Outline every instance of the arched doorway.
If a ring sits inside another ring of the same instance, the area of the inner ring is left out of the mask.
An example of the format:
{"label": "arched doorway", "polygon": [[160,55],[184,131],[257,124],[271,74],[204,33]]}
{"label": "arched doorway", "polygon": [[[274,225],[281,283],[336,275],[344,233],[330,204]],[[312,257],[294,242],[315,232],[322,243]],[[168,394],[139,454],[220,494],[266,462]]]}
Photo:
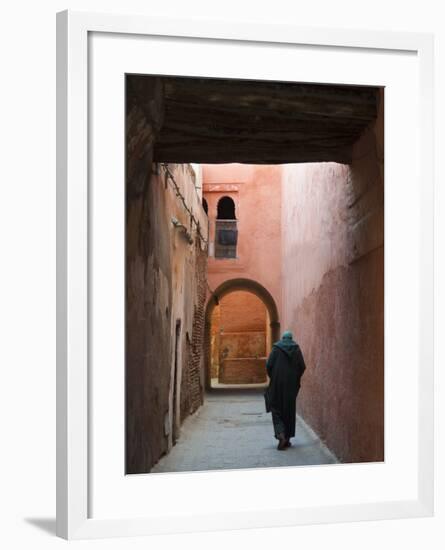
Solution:
{"label": "arched doorway", "polygon": [[268,343],[266,347],[267,353],[270,349],[270,343],[279,339],[280,325],[278,315],[278,311],[274,299],[267,289],[257,282],[252,280],[239,278],[226,281],[220,285],[214,291],[207,304],[205,318],[205,381],[206,389],[210,390],[212,386],[211,381],[212,375],[211,371],[212,359],[212,320],[215,310],[222,300],[230,294],[237,292],[245,292],[258,298],[264,306],[266,310],[267,326],[266,330]]}

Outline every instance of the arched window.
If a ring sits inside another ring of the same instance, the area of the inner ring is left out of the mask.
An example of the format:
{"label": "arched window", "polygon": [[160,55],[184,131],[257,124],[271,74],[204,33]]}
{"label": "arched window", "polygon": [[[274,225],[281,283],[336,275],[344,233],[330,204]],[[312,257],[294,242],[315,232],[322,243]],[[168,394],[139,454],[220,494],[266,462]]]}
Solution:
{"label": "arched window", "polygon": [[235,211],[235,204],[232,198],[227,196],[223,196],[218,202],[217,209],[217,219],[224,220],[236,220]]}
{"label": "arched window", "polygon": [[206,214],[208,215],[208,204],[205,198],[203,198],[202,201],[203,208]]}
{"label": "arched window", "polygon": [[225,196],[218,201],[217,208],[217,218],[215,222],[215,258],[237,258],[237,243],[238,235],[237,222],[235,214],[235,203],[231,197]]}

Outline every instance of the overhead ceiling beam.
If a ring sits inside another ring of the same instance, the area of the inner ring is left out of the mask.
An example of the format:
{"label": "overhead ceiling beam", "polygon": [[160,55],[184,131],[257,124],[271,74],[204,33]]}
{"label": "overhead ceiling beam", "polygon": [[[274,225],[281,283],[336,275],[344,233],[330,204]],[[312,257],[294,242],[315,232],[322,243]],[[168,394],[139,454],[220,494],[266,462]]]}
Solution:
{"label": "overhead ceiling beam", "polygon": [[200,78],[172,77],[155,77],[134,75],[129,77],[128,100],[132,105],[137,104],[144,113],[147,121],[156,131],[154,142],[153,158],[154,162],[185,163],[222,163],[239,162],[261,164],[334,161],[344,163],[350,163],[352,147],[363,132],[376,118],[380,89],[373,87]]}

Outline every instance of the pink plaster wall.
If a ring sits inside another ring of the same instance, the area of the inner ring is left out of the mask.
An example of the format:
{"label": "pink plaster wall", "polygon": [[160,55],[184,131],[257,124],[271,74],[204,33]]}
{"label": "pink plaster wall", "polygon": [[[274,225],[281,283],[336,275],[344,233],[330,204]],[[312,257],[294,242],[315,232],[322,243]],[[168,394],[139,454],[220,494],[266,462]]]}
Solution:
{"label": "pink plaster wall", "polygon": [[214,241],[215,231],[214,231],[218,200],[224,196],[229,196],[235,201],[238,224],[237,259],[218,259],[208,257],[208,281],[211,288],[215,289],[225,280],[237,278],[249,278],[258,282],[268,290],[275,300],[280,315],[281,313],[281,166],[244,165],[240,164],[227,164],[225,165],[203,165],[202,174],[204,189],[204,196],[207,201],[210,233],[210,242]]}
{"label": "pink plaster wall", "polygon": [[383,103],[380,113],[375,126],[367,131],[354,147],[354,159],[351,166],[327,163],[288,165],[283,167],[283,194],[286,198],[282,205],[283,267],[283,306],[282,329],[290,328],[301,346],[307,365],[297,403],[300,413],[343,462],[380,461],[384,459],[384,375],[383,336],[384,332],[383,195]]}

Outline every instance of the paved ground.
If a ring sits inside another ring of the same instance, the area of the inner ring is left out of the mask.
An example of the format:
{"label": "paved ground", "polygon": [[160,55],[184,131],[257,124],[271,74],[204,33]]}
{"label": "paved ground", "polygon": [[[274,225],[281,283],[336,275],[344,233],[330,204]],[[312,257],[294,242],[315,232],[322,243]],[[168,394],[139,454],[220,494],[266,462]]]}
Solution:
{"label": "paved ground", "polygon": [[297,417],[296,436],[292,441],[293,446],[285,451],[276,451],[277,442],[273,435],[271,416],[265,412],[262,392],[241,390],[218,390],[206,395],[205,403],[197,413],[185,421],[182,427],[180,438],[169,454],[162,458],[153,468],[152,472],[198,471],[206,470],[324,464],[338,462],[301,418]]}

